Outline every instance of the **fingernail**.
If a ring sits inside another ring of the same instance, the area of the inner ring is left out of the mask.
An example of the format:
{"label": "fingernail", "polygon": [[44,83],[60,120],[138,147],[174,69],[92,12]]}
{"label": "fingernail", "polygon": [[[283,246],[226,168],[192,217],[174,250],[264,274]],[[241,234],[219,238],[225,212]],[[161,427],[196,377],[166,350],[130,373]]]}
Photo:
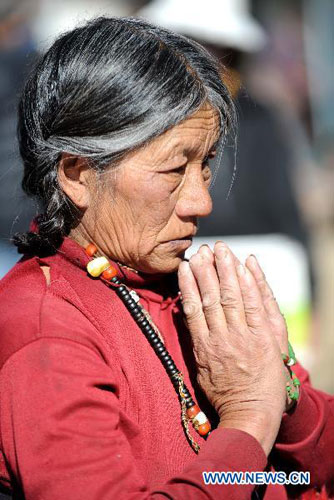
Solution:
{"label": "fingernail", "polygon": [[241,264],[240,263],[237,267],[237,270],[236,268],[238,276],[244,276],[245,274],[245,267]]}
{"label": "fingernail", "polygon": [[208,245],[207,246],[206,244],[201,246],[200,250],[205,257],[211,258],[211,251]]}
{"label": "fingernail", "polygon": [[218,260],[227,259],[229,255],[228,247],[221,242],[220,241],[218,246],[217,244],[216,251],[216,255],[218,259]]}
{"label": "fingernail", "polygon": [[247,260],[250,265],[250,267],[255,268],[259,265],[258,264],[256,257],[254,256],[256,255],[250,254]]}

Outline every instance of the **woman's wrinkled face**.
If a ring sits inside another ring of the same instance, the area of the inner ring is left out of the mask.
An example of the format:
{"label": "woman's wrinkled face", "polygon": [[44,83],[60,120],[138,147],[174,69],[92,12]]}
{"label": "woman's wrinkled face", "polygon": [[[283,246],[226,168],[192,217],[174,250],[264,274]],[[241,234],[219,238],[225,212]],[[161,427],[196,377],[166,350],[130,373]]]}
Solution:
{"label": "woman's wrinkled face", "polygon": [[94,233],[94,240],[101,250],[111,258],[140,271],[150,273],[176,271],[197,230],[198,218],[208,216],[212,209],[212,202],[208,190],[211,178],[208,160],[214,154],[214,150],[219,134],[219,114],[207,104],[188,119],[168,131],[141,149],[127,156],[115,171],[110,170],[113,185],[112,194],[108,189],[99,201],[99,211]]}

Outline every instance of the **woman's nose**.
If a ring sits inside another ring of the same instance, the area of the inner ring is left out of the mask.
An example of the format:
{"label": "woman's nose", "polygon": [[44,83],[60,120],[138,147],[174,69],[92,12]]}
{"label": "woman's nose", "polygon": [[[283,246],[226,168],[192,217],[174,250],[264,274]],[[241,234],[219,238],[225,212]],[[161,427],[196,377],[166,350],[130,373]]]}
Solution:
{"label": "woman's nose", "polygon": [[208,190],[207,184],[204,180],[202,174],[202,168],[200,172],[189,174],[185,180],[184,184],[179,194],[179,197],[175,207],[176,213],[179,217],[204,217],[209,215],[212,210],[212,200]]}

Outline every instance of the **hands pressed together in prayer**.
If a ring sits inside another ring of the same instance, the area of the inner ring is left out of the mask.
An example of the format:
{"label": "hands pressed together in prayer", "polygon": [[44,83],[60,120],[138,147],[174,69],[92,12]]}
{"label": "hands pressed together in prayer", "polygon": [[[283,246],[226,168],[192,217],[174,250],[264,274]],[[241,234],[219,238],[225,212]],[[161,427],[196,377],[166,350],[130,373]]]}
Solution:
{"label": "hands pressed together in prayer", "polygon": [[263,272],[254,256],[249,256],[243,266],[223,242],[216,242],[213,253],[208,246],[202,246],[189,262],[184,261],[180,264],[178,273],[184,313],[192,339],[198,374],[198,382],[220,417],[220,427],[235,428],[247,432],[258,440],[268,456],[277,436],[283,413],[291,404],[286,394],[286,369],[283,363],[281,353],[288,353],[288,336],[285,322]]}

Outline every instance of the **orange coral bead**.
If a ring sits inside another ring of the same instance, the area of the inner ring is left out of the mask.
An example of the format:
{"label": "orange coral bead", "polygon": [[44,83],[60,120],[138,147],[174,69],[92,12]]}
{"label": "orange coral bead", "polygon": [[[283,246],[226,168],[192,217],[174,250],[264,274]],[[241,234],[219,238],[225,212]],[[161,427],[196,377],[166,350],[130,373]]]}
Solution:
{"label": "orange coral bead", "polygon": [[86,248],[85,250],[87,255],[90,257],[94,256],[94,255],[97,251],[97,247],[93,244],[89,244]]}
{"label": "orange coral bead", "polygon": [[198,405],[193,405],[193,406],[187,409],[187,416],[190,418],[192,418],[200,412],[200,407],[199,409]]}
{"label": "orange coral bead", "polygon": [[117,275],[117,271],[114,267],[110,266],[109,268],[104,271],[103,270],[102,276],[104,279],[109,281],[110,280]]}
{"label": "orange coral bead", "polygon": [[201,436],[205,436],[206,435],[210,432],[211,428],[210,422],[209,421],[205,422],[205,423],[198,426],[197,431]]}

